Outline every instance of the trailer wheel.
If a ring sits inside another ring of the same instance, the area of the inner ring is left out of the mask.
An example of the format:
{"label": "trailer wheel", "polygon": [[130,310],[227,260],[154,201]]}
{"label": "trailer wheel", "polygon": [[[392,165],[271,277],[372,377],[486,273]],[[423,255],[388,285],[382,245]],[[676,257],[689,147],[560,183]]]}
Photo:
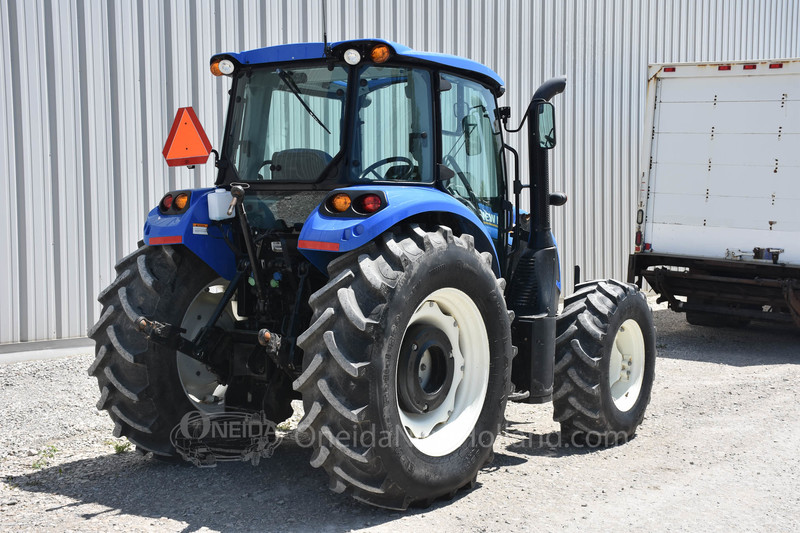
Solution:
{"label": "trailer wheel", "polygon": [[635,286],[611,280],[587,282],[578,286],[575,294],[567,299],[562,313],[557,321],[556,358],[553,402],[554,406],[554,419],[561,424],[562,437],[569,444],[581,441],[590,445],[611,445],[625,441],[633,435],[643,419],[652,389],[656,354],[653,318],[645,297]]}
{"label": "trailer wheel", "polygon": [[366,247],[339,257],[329,265],[330,281],[309,299],[315,314],[310,326],[297,340],[304,353],[303,373],[293,384],[303,395],[305,415],[297,430],[309,438],[314,450],[310,464],[326,469],[334,492],[349,491],[357,499],[383,508],[404,509],[413,503],[427,504],[473,482],[479,469],[490,459],[493,444],[500,427],[510,385],[511,336],[509,315],[503,296],[504,282],[493,275],[490,254],[476,252],[471,235],[456,237],[448,227],[438,227],[428,232],[411,225],[398,234],[388,233]]}
{"label": "trailer wheel", "polygon": [[[126,436],[141,452],[151,452],[159,458],[180,457],[170,441],[170,433],[189,411],[219,412],[224,410],[225,387],[219,378],[202,364],[180,352],[146,340],[136,327],[135,320],[141,316],[186,328],[185,337],[192,338],[205,323],[218,302],[227,283],[192,253],[183,247],[143,246],[116,264],[117,278],[97,298],[104,305],[101,317],[88,333],[96,343],[96,358],[87,372],[96,377],[102,394],[96,408],[107,411],[115,423],[114,436]],[[234,318],[230,305],[216,323],[224,329],[232,327]],[[290,410],[288,397],[285,408]]]}

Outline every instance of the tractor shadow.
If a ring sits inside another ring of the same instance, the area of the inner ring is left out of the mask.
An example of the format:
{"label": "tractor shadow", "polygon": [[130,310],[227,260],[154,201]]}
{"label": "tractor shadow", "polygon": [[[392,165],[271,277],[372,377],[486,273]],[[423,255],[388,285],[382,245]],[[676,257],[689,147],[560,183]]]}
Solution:
{"label": "tractor shadow", "polygon": [[[504,446],[506,450],[515,454],[549,458],[564,458],[574,456],[591,454],[623,443],[607,445],[599,440],[577,440],[562,436],[561,431],[540,432],[532,432],[515,429],[510,421],[503,434],[505,438],[514,441]],[[496,454],[496,458],[503,456],[507,458],[510,465],[526,462],[524,458],[500,454]],[[636,438],[635,434],[630,440]],[[501,467],[507,465],[500,463]]]}
{"label": "tractor shadow", "polygon": [[59,464],[30,473],[4,478],[3,483],[22,491],[65,497],[73,501],[63,504],[63,500],[38,499],[40,516],[53,516],[48,521],[53,524],[65,513],[85,520],[83,528],[103,530],[125,521],[125,516],[145,518],[152,530],[173,530],[182,526],[166,519],[184,524],[181,531],[190,532],[205,528],[222,531],[347,531],[389,523],[403,517],[429,512],[436,508],[449,505],[470,493],[461,489],[452,500],[435,502],[428,508],[412,507],[403,512],[375,508],[355,501],[348,494],[335,494],[328,489],[328,479],[324,470],[311,468],[308,463],[310,452],[295,442],[283,443],[271,458],[263,459],[257,466],[240,462],[224,462],[213,468],[198,468],[186,463],[168,463],[134,453],[111,454]]}
{"label": "tractor shadow", "polygon": [[657,354],[659,358],[724,364],[737,367],[784,364],[800,364],[800,327],[789,325],[785,326],[755,321],[745,328],[710,327],[696,326],[688,324],[683,313],[678,313],[668,310],[661,310],[654,313],[655,324],[657,329],[656,340]]}

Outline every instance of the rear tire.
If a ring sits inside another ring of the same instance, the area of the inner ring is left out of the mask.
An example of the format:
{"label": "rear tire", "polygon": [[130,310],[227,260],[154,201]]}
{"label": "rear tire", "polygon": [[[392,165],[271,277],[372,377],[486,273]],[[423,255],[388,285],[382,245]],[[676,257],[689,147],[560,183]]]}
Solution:
{"label": "rear tire", "polygon": [[169,246],[153,247],[144,245],[116,264],[117,278],[97,298],[104,305],[101,317],[88,334],[96,343],[96,358],[88,370],[89,374],[97,378],[101,394],[96,408],[107,411],[115,423],[114,436],[127,438],[141,450],[165,457],[178,456],[169,439],[170,431],[193,406],[183,392],[176,362],[176,352],[148,342],[135,326],[136,318],[144,316],[173,324],[180,324],[186,307],[200,289],[216,276],[213,271],[190,254]]}
{"label": "rear tire", "polygon": [[381,507],[404,510],[411,504],[427,505],[441,496],[452,496],[458,488],[473,483],[479,469],[490,459],[494,440],[499,431],[510,386],[511,337],[509,316],[503,296],[504,283],[491,272],[492,255],[475,251],[471,235],[457,237],[445,226],[428,233],[413,225],[397,236],[389,233],[364,248],[341,256],[329,265],[330,281],[309,299],[315,313],[310,326],[297,340],[305,355],[302,374],[293,385],[302,394],[306,413],[297,430],[308,435],[313,446],[312,466],[326,469],[334,492],[349,491],[356,499]]}
{"label": "rear tire", "polygon": [[586,282],[576,287],[576,293],[566,299],[564,309],[557,322],[555,379],[553,400],[555,420],[560,423],[563,439],[567,442],[580,440],[593,445],[609,445],[625,441],[633,435],[643,419],[652,389],[656,354],[653,318],[645,297],[635,286],[611,280]]}
{"label": "rear tire", "polygon": [[[87,372],[96,378],[102,394],[96,408],[107,410],[115,424],[114,435],[127,437],[142,452],[151,452],[160,458],[181,458],[170,439],[171,433],[189,411],[220,413],[225,410],[226,389],[205,365],[176,350],[148,341],[136,326],[135,321],[141,316],[187,329],[183,336],[191,339],[207,321],[219,301],[226,283],[209,266],[184,247],[156,246],[143,246],[116,264],[117,279],[97,297],[103,305],[102,318],[89,330],[89,335],[96,343],[96,358]],[[270,420],[282,416],[278,422],[291,414],[290,397],[279,398],[271,412],[265,414]],[[216,323],[220,328],[231,329],[235,320],[230,305]]]}

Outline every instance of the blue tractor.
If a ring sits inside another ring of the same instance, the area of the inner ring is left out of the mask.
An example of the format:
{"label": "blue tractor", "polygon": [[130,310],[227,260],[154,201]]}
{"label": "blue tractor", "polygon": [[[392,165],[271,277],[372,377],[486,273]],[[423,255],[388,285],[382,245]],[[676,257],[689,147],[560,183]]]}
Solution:
{"label": "blue tractor", "polygon": [[[459,57],[423,52],[380,39],[296,44],[216,55],[210,60],[213,74],[231,79],[230,98],[214,188],[170,191],[148,215],[140,248],[116,264],[117,278],[99,297],[104,312],[89,334],[96,342],[96,359],[88,371],[98,379],[101,395],[98,408],[107,410],[116,425],[115,435],[127,437],[141,451],[165,459],[187,457],[170,435],[197,414],[248,412],[280,423],[292,414],[291,400],[302,399],[304,414],[297,430],[313,450],[310,464],[328,471],[331,488],[373,505],[398,509],[451,496],[460,488],[474,484],[478,470],[491,460],[494,441],[503,426],[506,401],[551,402],[564,439],[609,444],[627,440],[641,422],[651,394],[655,359],[655,331],[645,297],[633,285],[607,280],[578,284],[558,314],[561,289],[559,257],[550,226],[550,207],[565,204],[566,195],[549,192],[548,152],[556,143],[552,98],[565,89],[565,79],[549,80],[536,91],[526,113],[531,185],[521,182],[517,153],[502,140],[510,110],[496,103],[505,90],[501,78],[486,66]],[[529,194],[530,214],[520,210],[522,194]]]}

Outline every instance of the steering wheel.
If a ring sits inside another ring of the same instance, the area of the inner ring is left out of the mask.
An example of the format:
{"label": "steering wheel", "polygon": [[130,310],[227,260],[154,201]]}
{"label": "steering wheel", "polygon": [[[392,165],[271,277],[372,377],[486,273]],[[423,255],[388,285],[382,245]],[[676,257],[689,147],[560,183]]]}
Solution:
{"label": "steering wheel", "polygon": [[[443,164],[451,168],[464,186],[469,196],[468,200],[472,203],[475,210],[479,210],[479,201],[464,173],[453,156],[449,155],[445,155],[442,160]],[[451,195],[463,198],[456,190],[448,185],[446,188]]]}
{"label": "steering wheel", "polygon": [[375,170],[380,167],[391,163],[402,162],[407,164],[407,170],[403,175],[396,179],[404,180],[410,176],[414,170],[414,163],[410,158],[402,156],[392,156],[380,160],[370,165],[360,174],[359,179],[365,178],[367,174],[371,173],[379,180],[386,179]]}

